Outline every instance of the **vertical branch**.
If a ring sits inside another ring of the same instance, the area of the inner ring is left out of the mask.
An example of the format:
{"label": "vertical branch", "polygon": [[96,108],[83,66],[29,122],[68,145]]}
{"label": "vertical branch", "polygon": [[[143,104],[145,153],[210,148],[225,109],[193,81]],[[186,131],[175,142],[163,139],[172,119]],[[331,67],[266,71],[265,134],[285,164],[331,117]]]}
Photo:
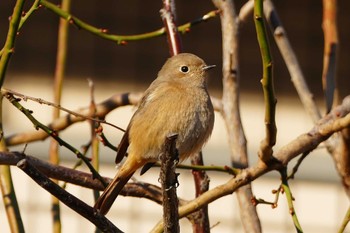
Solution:
{"label": "vertical branch", "polygon": [[287,174],[287,170],[288,169],[284,168],[280,170],[280,172],[282,180],[282,184],[281,186],[283,191],[285,192],[289,209],[289,211],[292,217],[294,225],[296,229],[297,233],[302,233],[303,231],[299,222],[293,203],[294,199],[291,192],[288,182]]}
{"label": "vertical branch", "polygon": [[181,39],[176,26],[175,5],[175,0],[163,0],[163,7],[160,11],[161,17],[162,18],[165,29],[166,29],[168,42],[170,55],[173,56],[180,53],[182,50]]}
{"label": "vertical branch", "polygon": [[[91,139],[92,162],[93,167],[95,168],[98,173],[99,170],[99,147],[100,143],[98,139],[97,132],[99,125],[99,123],[92,120],[89,120],[90,125]],[[90,103],[89,110],[90,114],[89,115],[95,118],[96,114],[96,105],[94,95],[94,83],[89,78],[88,81],[90,89]],[[93,190],[94,202],[95,203],[99,197],[100,195],[98,190]],[[97,233],[102,232],[97,228],[96,227],[95,233]]]}
{"label": "vertical branch", "polygon": [[315,124],[321,117],[320,112],[307,85],[306,80],[300,66],[295,53],[290,43],[287,35],[280,20],[273,4],[271,0],[265,0],[264,3],[264,13],[272,31],[277,45],[285,62],[291,76],[291,79],[294,85],[305,110],[309,114]]}
{"label": "vertical branch", "polygon": [[271,158],[272,152],[272,148],[276,142],[276,138],[277,130],[275,122],[275,112],[276,104],[277,100],[275,99],[273,81],[273,65],[265,25],[263,15],[263,0],[255,0],[254,5],[254,20],[257,34],[257,38],[259,45],[261,53],[263,68],[263,77],[261,81],[263,89],[264,94],[265,106],[265,133],[266,131],[265,139],[261,143],[259,152],[259,156],[262,161],[267,162]]}
{"label": "vertical branch", "polygon": [[[239,73],[238,50],[238,34],[239,32],[238,17],[235,12],[235,8],[233,1],[213,0],[214,5],[221,11],[221,20],[223,60],[223,86],[222,109],[221,113],[225,121],[231,153],[231,158],[233,166],[238,166],[243,168],[248,167],[248,158],[246,140],[240,116],[239,99]],[[253,196],[250,184],[237,190],[237,197],[239,202],[241,219],[246,232],[261,232],[260,222],[256,211],[256,207],[251,204],[251,200]]]}
{"label": "vertical branch", "polygon": [[176,190],[178,183],[177,179],[177,175],[175,172],[176,166],[179,160],[178,155],[176,148],[176,144],[177,134],[167,136],[165,144],[164,152],[161,156],[161,162],[160,179],[162,188],[163,200],[163,208],[164,230],[165,233],[173,233],[180,232],[179,222],[178,207],[178,200]]}
{"label": "vertical branch", "polygon": [[24,0],[18,0],[16,3],[12,16],[10,18],[9,28],[6,40],[4,47],[3,52],[0,59],[0,88],[3,85],[5,77],[7,67],[11,56],[14,52],[14,45],[17,34],[20,21],[22,12],[23,10]]}
{"label": "vertical branch", "polygon": [[335,100],[336,88],[336,64],[338,43],[337,20],[336,21],[337,11],[337,0],[323,0],[323,21],[322,26],[324,33],[324,52],[323,63],[322,80],[323,88],[326,100],[327,114],[331,109],[334,101],[338,102],[337,97]]}
{"label": "vertical branch", "polygon": [[[0,183],[4,205],[6,208],[6,212],[11,231],[12,232],[25,232],[14,188],[12,180],[10,168],[9,166],[1,165],[0,168]],[[14,51],[14,47],[15,41],[17,35],[22,12],[24,4],[24,0],[17,0],[10,20],[8,33],[0,60],[0,89],[4,82],[6,72],[9,61],[11,56]],[[3,97],[0,93],[0,151],[7,151],[7,147],[4,140],[3,121],[3,110],[2,101]]]}
{"label": "vertical branch", "polygon": [[[196,233],[205,233],[210,232],[210,224],[208,212],[208,205],[206,205],[194,214],[196,218],[193,218],[193,232]],[[197,197],[208,191],[209,187],[209,178],[206,172],[202,170],[193,170],[192,172],[194,180],[196,193],[195,196]],[[191,158],[191,164],[194,165],[203,165],[203,162],[202,151]]]}
{"label": "vertical branch", "polygon": [[[61,102],[62,90],[63,83],[66,64],[66,57],[68,44],[68,40],[69,22],[61,18],[59,22],[57,52],[55,73],[53,90],[54,96],[54,103],[60,106]],[[51,201],[52,208],[51,208],[53,224],[53,233],[60,233],[62,228],[61,224],[60,209],[59,200],[53,195]],[[55,164],[59,164],[59,146],[57,140],[51,139],[50,143],[49,154],[49,158],[51,163]],[[70,0],[62,0],[62,10],[69,11],[70,9]],[[54,120],[60,118],[60,110],[57,108],[53,108],[53,114],[52,118]],[[52,182],[58,183],[57,179]]]}

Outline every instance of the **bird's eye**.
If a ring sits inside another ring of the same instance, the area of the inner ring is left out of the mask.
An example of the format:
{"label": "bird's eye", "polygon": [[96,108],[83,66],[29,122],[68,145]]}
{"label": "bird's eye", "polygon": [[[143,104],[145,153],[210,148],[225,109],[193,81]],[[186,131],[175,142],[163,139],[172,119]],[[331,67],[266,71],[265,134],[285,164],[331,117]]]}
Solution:
{"label": "bird's eye", "polygon": [[185,73],[189,72],[189,67],[187,66],[181,66],[180,69],[181,72]]}

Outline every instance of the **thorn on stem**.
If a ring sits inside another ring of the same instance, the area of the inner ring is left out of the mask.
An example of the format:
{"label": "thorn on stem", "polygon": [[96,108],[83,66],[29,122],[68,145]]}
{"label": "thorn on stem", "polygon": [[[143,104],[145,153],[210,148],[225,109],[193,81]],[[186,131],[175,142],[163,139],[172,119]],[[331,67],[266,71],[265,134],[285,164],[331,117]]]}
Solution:
{"label": "thorn on stem", "polygon": [[117,42],[119,43],[117,44],[122,45],[127,45],[129,43],[127,41],[123,40]]}
{"label": "thorn on stem", "polygon": [[262,19],[262,17],[257,15],[255,15],[255,19],[259,21],[263,20]]}

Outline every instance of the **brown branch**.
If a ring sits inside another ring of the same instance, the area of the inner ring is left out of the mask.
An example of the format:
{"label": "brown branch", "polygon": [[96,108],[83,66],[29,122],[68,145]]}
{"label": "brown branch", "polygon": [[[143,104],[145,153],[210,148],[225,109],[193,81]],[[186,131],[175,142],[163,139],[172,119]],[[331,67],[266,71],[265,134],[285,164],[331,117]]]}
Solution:
{"label": "brown branch", "polygon": [[[34,166],[42,173],[48,177],[66,182],[76,185],[91,189],[103,191],[104,187],[101,182],[96,179],[92,179],[92,174],[72,169],[57,165],[54,165],[50,163],[28,155],[18,152],[0,152],[0,164],[4,165],[8,165],[15,166],[20,160],[24,158],[29,161]],[[139,198],[143,197],[159,204],[163,203],[162,202],[162,198],[161,189],[157,186],[141,182],[137,183],[127,183],[125,187],[121,192],[121,195],[126,196],[139,197]],[[112,179],[105,177],[103,177],[106,183],[112,182]]]}
{"label": "brown branch", "polygon": [[[266,164],[260,161],[255,165],[245,169],[235,177],[231,179],[226,183],[218,186],[210,190],[179,208],[179,217],[182,218],[198,210],[204,206],[226,195],[230,195],[239,188],[251,182],[265,174],[273,170],[279,170],[283,168],[295,157],[305,152],[314,150],[319,144],[326,140],[335,133],[345,128],[350,127],[350,95],[343,100],[343,104],[339,106],[331,111],[326,117],[322,118],[312,130],[306,133],[301,135],[283,147],[274,154],[275,160],[270,161],[270,163]],[[163,226],[163,222],[161,220],[154,228],[151,232],[160,232]]]}
{"label": "brown branch", "polygon": [[160,11],[161,17],[163,21],[164,26],[166,30],[167,36],[170,55],[173,56],[180,53],[182,51],[181,38],[178,31],[176,26],[175,5],[175,0],[163,0],[163,7]]}
{"label": "brown branch", "polygon": [[285,62],[291,76],[291,80],[293,83],[306,112],[310,115],[314,123],[320,119],[321,115],[319,110],[313,98],[313,95],[310,91],[306,82],[306,80],[300,66],[295,53],[290,43],[287,35],[280,20],[273,4],[271,0],[265,0],[264,3],[264,14],[266,18],[274,36],[277,45]]}
{"label": "brown branch", "polygon": [[69,193],[47,177],[38,170],[29,161],[24,158],[17,163],[17,167],[18,167],[22,170],[36,182],[36,183],[56,197],[67,206],[88,220],[104,232],[123,232],[120,230],[103,215],[95,211],[94,208],[88,205],[84,202],[77,198],[73,195]]}
{"label": "brown branch", "polygon": [[[203,233],[210,232],[210,224],[208,212],[208,205],[206,205],[198,211],[189,216],[193,226],[193,233]],[[195,188],[195,196],[198,197],[204,193],[209,190],[209,178],[206,172],[202,170],[193,170],[192,172],[194,180]],[[200,166],[204,164],[203,159],[202,152],[200,152],[195,155],[191,157],[191,164],[194,165],[200,165]]]}
{"label": "brown branch", "polygon": [[323,63],[322,80],[323,88],[326,100],[327,114],[331,109],[334,101],[338,101],[335,97],[337,87],[336,82],[336,67],[337,57],[338,43],[337,20],[336,21],[337,13],[337,0],[323,0],[323,19],[322,26],[324,33],[324,52]]}
{"label": "brown branch", "polygon": [[[220,18],[221,20],[222,40],[223,60],[223,91],[221,115],[223,116],[227,130],[229,143],[231,154],[232,167],[244,168],[248,167],[248,157],[246,139],[241,120],[239,102],[239,58],[238,60],[239,44],[238,38],[239,30],[239,24],[238,17],[235,12],[235,7],[233,1],[214,0],[213,3],[221,12]],[[237,191],[237,198],[239,202],[241,219],[246,232],[261,232],[261,227],[255,206],[251,205],[251,200],[254,196],[252,193],[251,186],[250,184]]]}
{"label": "brown branch", "polygon": [[176,148],[176,144],[177,134],[173,134],[166,137],[164,152],[160,157],[161,161],[160,180],[162,188],[163,200],[163,209],[164,231],[166,233],[175,233],[180,232],[179,220],[178,211],[178,202],[176,190],[178,185],[177,175],[179,175],[175,172],[176,166],[179,160],[178,153]]}

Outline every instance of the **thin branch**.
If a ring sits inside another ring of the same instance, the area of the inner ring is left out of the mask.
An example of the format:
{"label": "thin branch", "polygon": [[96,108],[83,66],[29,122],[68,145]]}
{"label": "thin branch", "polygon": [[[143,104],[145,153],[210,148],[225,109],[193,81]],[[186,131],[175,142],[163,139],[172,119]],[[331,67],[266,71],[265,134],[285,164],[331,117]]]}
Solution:
{"label": "thin branch", "polygon": [[[17,31],[19,31],[27,20],[33,13],[34,12],[38,9],[40,8],[40,0],[35,0],[35,1],[31,7],[27,12],[22,11],[21,18]],[[1,57],[4,51],[4,48],[0,50],[0,55]]]}
{"label": "thin branch", "polygon": [[[234,176],[241,172],[241,169],[236,168],[228,166],[224,166],[206,165],[196,165],[194,164],[188,165],[181,163],[177,165],[178,170],[179,169],[191,170],[196,171],[213,171],[226,173]],[[158,162],[153,165],[154,166],[160,167],[160,163],[159,164]]]}
{"label": "thin branch", "polygon": [[[274,153],[275,160],[272,160],[267,164],[260,161],[255,165],[251,167],[242,170],[242,172],[224,184],[218,186],[204,193],[198,197],[179,208],[179,217],[182,218],[196,211],[221,197],[232,194],[234,192],[239,188],[249,183],[268,172],[275,170],[279,170],[286,166],[293,158],[305,152],[313,150],[321,143],[327,139],[336,132],[350,126],[350,95],[343,100],[343,104],[339,106],[331,111],[326,117],[322,118],[312,130],[306,133],[301,135]],[[152,232],[160,232],[163,228],[163,222],[162,220],[157,223]]]}
{"label": "thin branch", "polygon": [[238,15],[238,18],[240,22],[244,22],[251,19],[250,18],[250,17],[253,12],[254,8],[254,0],[248,0],[241,8]]}
{"label": "thin branch", "polygon": [[181,40],[179,33],[176,26],[175,7],[175,0],[163,0],[163,7],[160,11],[161,17],[163,21],[165,28],[167,36],[169,49],[170,56],[173,56],[178,54],[182,51],[182,47]]}
{"label": "thin branch", "polygon": [[[210,232],[210,221],[208,211],[208,205],[206,205],[198,211],[194,213],[193,212],[194,217],[189,219],[192,223],[193,233],[205,233]],[[210,181],[209,177],[205,171],[201,170],[193,170],[192,173],[194,179],[195,189],[195,197],[197,197],[209,190],[209,181]],[[195,155],[191,157],[191,163],[192,165],[196,165],[203,166],[204,163],[203,160],[202,152],[200,152]]]}
{"label": "thin branch", "polygon": [[101,181],[101,183],[105,186],[107,186],[103,179],[100,175],[94,168],[91,164],[88,158],[81,153],[81,152],[59,137],[55,131],[49,128],[38,121],[34,118],[31,111],[23,107],[13,95],[8,93],[5,97],[29,119],[33,124],[36,129],[40,129],[39,128],[43,130],[49,135],[53,138],[61,145],[65,147],[72,152],[80,159],[82,159],[91,172],[94,178],[96,178]]}
{"label": "thin branch", "polygon": [[350,207],[349,207],[344,217],[343,221],[339,230],[338,233],[342,233],[345,232],[346,227],[348,224],[350,220]]}
{"label": "thin branch", "polygon": [[338,42],[337,17],[337,0],[323,0],[323,19],[322,26],[324,33],[324,50],[323,63],[322,80],[323,88],[326,100],[327,114],[331,109],[334,101],[337,101],[337,97],[336,99],[335,96],[337,88],[336,79],[336,71],[338,48],[339,43]]}
{"label": "thin branch", "polygon": [[[99,28],[95,27],[64,11],[60,8],[46,0],[41,0],[40,3],[45,7],[54,13],[70,22],[71,24],[76,25],[79,29],[83,29],[95,35],[104,39],[112,41],[117,42],[118,45],[125,45],[129,41],[134,41],[153,38],[158,36],[162,36],[166,34],[166,30],[165,27],[159,29],[152,32],[134,35],[117,35],[109,34],[107,29]],[[178,32],[185,33],[189,31],[191,27],[199,23],[199,22],[203,22],[216,16],[219,13],[215,10],[209,12],[203,16],[191,22],[185,24],[178,27]]]}
{"label": "thin branch", "polygon": [[[21,98],[25,101],[30,100],[40,103],[42,103],[59,108],[63,111],[67,111],[69,114],[61,117],[46,126],[57,132],[61,131],[78,122],[84,121],[87,119],[93,120],[97,122],[104,123],[108,125],[113,125],[102,119],[113,110],[119,107],[129,105],[137,105],[143,96],[143,92],[125,93],[120,93],[116,94],[100,103],[96,105],[96,118],[92,118],[90,114],[89,107],[81,108],[74,111],[69,110],[61,107],[62,106],[56,106],[52,103],[38,98],[32,97],[18,93],[14,91],[6,89],[2,89],[2,94],[10,93],[16,96]],[[31,131],[11,135],[5,138],[6,143],[8,146],[12,146],[35,141],[43,140],[50,136],[43,131]],[[211,97],[214,108],[214,110],[219,111],[222,107],[221,101],[214,97]]]}
{"label": "thin branch", "polygon": [[79,117],[84,119],[85,120],[89,120],[101,123],[106,124],[115,128],[123,132],[125,132],[125,130],[119,127],[104,120],[99,119],[91,117],[91,114],[85,116],[76,112],[70,110],[61,106],[60,104],[54,103],[41,99],[42,98],[37,98],[21,94],[17,92],[7,89],[3,88],[2,91],[4,95],[7,93],[9,93],[22,99],[26,101],[28,100],[28,99],[36,102],[41,104],[45,104],[49,106],[53,106],[56,109],[58,109],[68,113],[76,117]]}
{"label": "thin branch", "polygon": [[258,153],[260,158],[265,162],[266,162],[270,159],[273,152],[272,149],[276,142],[276,138],[277,130],[275,120],[275,112],[277,100],[276,100],[274,92],[273,73],[273,68],[272,57],[270,51],[268,39],[264,21],[263,12],[263,0],[254,0],[254,20],[256,29],[257,37],[260,49],[262,59],[263,71],[263,77],[261,83],[263,88],[265,105],[265,139],[261,143],[260,148]]}
{"label": "thin branch", "polygon": [[280,20],[273,4],[271,0],[265,0],[264,3],[264,13],[267,20],[271,29],[278,47],[285,62],[291,76],[291,79],[294,85],[305,110],[309,115],[315,124],[321,117],[320,112],[314,100],[313,95],[310,91],[306,82],[306,80],[300,66],[295,53],[289,41],[288,37]]}
{"label": "thin branch", "polygon": [[[248,167],[248,161],[247,142],[242,124],[239,103],[240,103],[239,94],[240,83],[239,60],[239,24],[240,22],[235,11],[235,6],[233,1],[217,1],[212,1],[221,12],[222,49],[223,57],[223,65],[222,69],[223,75],[222,79],[223,87],[222,108],[220,113],[223,117],[227,131],[231,156],[231,163],[233,167],[244,168]],[[251,205],[251,200],[253,196],[250,183],[237,191],[237,197],[240,208],[241,221],[246,232],[261,232],[261,226],[255,206]]]}
{"label": "thin branch", "polygon": [[68,192],[63,189],[58,185],[52,181],[38,170],[26,159],[23,159],[18,162],[17,166],[22,170],[29,176],[39,185],[50,193],[56,197],[67,206],[88,220],[104,232],[123,232],[120,230],[103,215],[95,211],[95,209]]}
{"label": "thin branch", "polygon": [[[0,164],[5,165],[15,166],[20,160],[24,159],[29,160],[32,165],[42,173],[50,178],[60,180],[72,184],[91,189],[103,191],[105,187],[97,180],[92,177],[91,173],[88,173],[65,167],[57,165],[54,165],[48,162],[44,161],[32,156],[26,155],[22,153],[18,152],[0,152]],[[125,196],[129,196],[141,198],[145,198],[160,204],[162,203],[162,196],[160,187],[142,182],[137,182],[133,183],[129,182],[121,192],[121,195]],[[110,183],[112,179],[105,177],[103,177],[106,183]]]}
{"label": "thin branch", "polygon": [[300,224],[293,204],[294,199],[291,192],[290,187],[288,183],[287,171],[286,167],[280,170],[281,177],[282,181],[282,183],[281,187],[286,196],[290,214],[292,216],[293,222],[297,232],[300,233],[304,232],[303,231]]}
{"label": "thin branch", "polygon": [[14,49],[15,40],[17,36],[18,29],[21,18],[22,13],[25,0],[17,0],[13,12],[12,16],[10,18],[9,29],[7,35],[7,36],[3,50],[3,52],[0,58],[0,89],[3,85],[7,68],[11,56],[14,52],[15,48]]}
{"label": "thin branch", "polygon": [[[16,232],[20,233],[25,232],[19,208],[12,180],[11,171],[8,166],[0,166],[0,183],[3,202],[7,216],[8,221],[11,232]],[[14,7],[13,12],[10,18],[9,23],[9,28],[7,34],[6,40],[2,52],[0,59],[0,88],[2,87],[5,80],[6,73],[7,69],[11,56],[14,52],[14,48],[15,42],[17,35],[25,0],[17,0]],[[4,139],[3,120],[3,96],[4,95],[0,94],[0,151],[7,151],[7,147],[6,143]]]}
{"label": "thin branch", "polygon": [[[57,48],[56,61],[53,90],[54,100],[55,105],[60,106],[61,102],[62,92],[63,83],[66,66],[66,58],[68,47],[68,41],[69,25],[66,21],[61,19],[59,23]],[[52,196],[52,207],[51,207],[53,226],[53,233],[61,233],[62,229],[59,200],[54,196]],[[60,157],[59,156],[59,145],[57,141],[52,138],[50,142],[49,153],[49,157],[50,161],[54,164],[59,164]],[[62,9],[66,11],[70,10],[71,0],[62,0]],[[52,118],[53,121],[60,117],[60,111],[58,108],[54,108]],[[57,184],[59,182],[56,180],[52,180]]]}

